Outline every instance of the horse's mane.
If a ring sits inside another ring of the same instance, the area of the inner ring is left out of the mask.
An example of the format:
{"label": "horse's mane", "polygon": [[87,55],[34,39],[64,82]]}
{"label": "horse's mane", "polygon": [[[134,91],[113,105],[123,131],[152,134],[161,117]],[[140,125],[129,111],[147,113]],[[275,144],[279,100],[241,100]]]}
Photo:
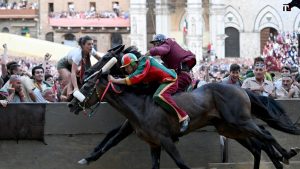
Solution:
{"label": "horse's mane", "polygon": [[116,58],[118,62],[111,68],[110,73],[111,74],[115,75],[117,74],[124,75],[124,74],[123,70],[120,69],[121,63],[122,52],[124,48],[124,45],[121,45],[109,50],[108,51],[99,61],[88,69],[85,73],[85,77],[88,77],[94,73],[102,68],[110,59],[114,57]]}

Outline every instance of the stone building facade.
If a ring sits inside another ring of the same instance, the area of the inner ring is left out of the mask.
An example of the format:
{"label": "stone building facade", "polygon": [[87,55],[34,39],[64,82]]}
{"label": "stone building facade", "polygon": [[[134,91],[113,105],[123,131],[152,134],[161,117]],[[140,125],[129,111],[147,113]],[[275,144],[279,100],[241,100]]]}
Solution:
{"label": "stone building facade", "polygon": [[[271,0],[263,0],[265,1],[255,0],[251,1],[245,0],[187,0],[183,1],[179,0],[130,0],[130,9],[134,11],[130,18],[137,16],[143,19],[148,11],[147,20],[155,20],[154,24],[148,21],[146,22],[153,26],[147,36],[144,30],[150,26],[143,24],[139,24],[137,30],[143,30],[139,32],[131,32],[134,44],[139,44],[143,50],[147,50],[146,44],[151,38],[149,34],[161,33],[165,34],[169,37],[174,38],[180,43],[185,46],[196,54],[199,60],[201,60],[206,48],[209,43],[213,44],[216,55],[220,58],[229,57],[235,57],[252,58],[260,55],[261,49],[265,42],[265,38],[269,33],[288,32],[298,32],[300,25],[300,10],[296,7],[289,11],[283,11],[283,4],[288,4],[290,0],[275,1]],[[131,26],[136,24],[132,21]],[[155,4],[152,7],[149,3]],[[186,32],[182,31],[186,28]]]}
{"label": "stone building facade", "polygon": [[[14,7],[18,9],[6,9],[6,7],[3,7],[9,4],[14,4],[12,3],[16,1],[11,0],[7,0],[7,4],[3,5],[0,10],[0,31],[3,32],[11,33],[15,34],[20,35],[37,38],[38,36],[38,18],[39,14],[37,9],[33,9],[28,6],[26,9],[25,7],[20,9],[19,7]],[[28,4],[34,3],[37,3],[38,0],[29,0],[25,2]],[[16,6],[18,5],[22,5],[20,4],[16,4]]]}
{"label": "stone building facade", "polygon": [[[246,0],[141,0],[89,0],[85,1],[77,0],[40,0],[38,14],[31,15],[29,19],[22,17],[13,18],[12,13],[3,15],[0,9],[0,30],[20,34],[25,27],[29,28],[31,36],[60,43],[67,42],[71,39],[75,40],[84,35],[89,35],[93,37],[97,45],[99,51],[104,52],[111,47],[115,39],[122,39],[122,43],[126,45],[136,45],[142,52],[146,52],[151,46],[149,43],[155,33],[162,33],[171,38],[175,38],[180,44],[193,52],[197,55],[199,62],[206,53],[206,47],[211,43],[215,52],[219,58],[230,57],[235,57],[252,58],[260,55],[262,47],[269,33],[288,32],[298,32],[300,25],[300,9],[294,8],[290,11],[283,11],[283,4],[288,4],[290,0],[275,1],[273,0],[254,0],[250,1]],[[129,15],[130,21],[114,20],[110,20],[110,26],[99,20],[95,23],[90,23],[83,21],[81,25],[54,19],[49,17],[49,13],[56,12],[68,11],[71,2],[75,11],[87,11],[93,6],[97,11],[112,11],[114,2],[119,2],[122,11],[129,11]]]}
{"label": "stone building facade", "polygon": [[104,18],[88,19],[65,18],[49,17],[49,14],[56,14],[70,11],[70,6],[71,4],[75,12],[81,12],[83,13],[90,10],[93,6],[97,13],[105,11],[113,12],[113,3],[118,2],[120,7],[120,11],[128,11],[129,6],[127,0],[84,0],[86,1],[78,0],[44,0],[40,2],[40,8],[39,12],[40,24],[38,29],[40,30],[39,39],[43,39],[60,43],[67,43],[69,44],[76,41],[81,37],[87,35],[91,36],[94,40],[95,46],[99,52],[104,52],[111,48],[115,40],[116,41],[120,41],[124,44],[128,45],[130,44],[129,33],[130,32],[129,19],[127,19],[127,23],[119,24],[120,22],[124,22],[124,20],[108,19]]}

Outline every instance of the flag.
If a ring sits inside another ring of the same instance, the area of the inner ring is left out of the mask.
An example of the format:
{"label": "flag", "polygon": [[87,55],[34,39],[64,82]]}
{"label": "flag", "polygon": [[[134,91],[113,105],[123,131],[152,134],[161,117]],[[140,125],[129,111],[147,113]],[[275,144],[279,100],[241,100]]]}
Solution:
{"label": "flag", "polygon": [[184,19],[183,32],[185,34],[187,34],[188,28],[188,23],[186,18]]}

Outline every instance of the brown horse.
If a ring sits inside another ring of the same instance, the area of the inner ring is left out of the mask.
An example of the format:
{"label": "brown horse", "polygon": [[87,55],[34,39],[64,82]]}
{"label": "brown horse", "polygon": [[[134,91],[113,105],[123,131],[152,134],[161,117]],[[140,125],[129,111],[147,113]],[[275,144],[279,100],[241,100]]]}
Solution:
{"label": "brown horse", "polygon": [[[275,154],[273,147],[279,151],[286,160],[296,154],[293,152],[288,152],[279,145],[270,133],[256,125],[252,118],[251,111],[251,103],[248,94],[243,90],[229,85],[209,84],[197,89],[190,93],[183,93],[173,96],[179,106],[186,110],[191,118],[191,122],[190,127],[185,134],[207,125],[214,125],[219,133],[227,137],[239,140],[251,151],[251,143],[259,142],[262,145],[269,145],[272,158],[279,158]],[[177,122],[177,118],[174,114],[166,112],[154,103],[151,97],[144,95],[134,95],[131,88],[127,88],[120,94],[116,94],[113,90],[109,89],[105,96],[105,100],[122,113],[127,118],[139,137],[145,141],[150,145],[151,149],[153,164],[153,168],[159,168],[160,149],[162,146],[174,160],[179,168],[183,169],[188,168],[184,163],[179,154],[172,140],[178,137],[179,133],[179,126]],[[100,73],[98,76],[90,80],[81,88],[81,92],[87,96],[84,104],[80,103],[74,98],[69,105],[71,111],[77,113],[81,110],[83,106],[90,107],[98,102],[98,96],[102,95],[104,90],[107,85],[107,74]],[[109,57],[105,57],[96,65],[101,67],[108,61]],[[293,128],[290,132],[294,134],[300,134],[299,128]],[[119,52],[111,52],[112,57]],[[281,164],[275,167],[282,168]],[[116,66],[112,71],[116,71]],[[91,86],[94,87],[91,91]]]}

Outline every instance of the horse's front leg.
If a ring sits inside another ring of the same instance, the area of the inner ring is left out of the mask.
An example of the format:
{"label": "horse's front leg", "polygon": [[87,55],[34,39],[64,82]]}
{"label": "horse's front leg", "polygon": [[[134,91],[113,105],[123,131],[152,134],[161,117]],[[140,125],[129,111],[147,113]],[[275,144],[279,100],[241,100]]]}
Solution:
{"label": "horse's front leg", "polygon": [[160,160],[161,150],[161,146],[154,147],[152,146],[150,147],[151,149],[152,165],[152,169],[159,169],[160,167]]}
{"label": "horse's front leg", "polygon": [[92,161],[96,161],[98,159],[111,148],[118,144],[120,142],[127,137],[134,131],[130,123],[129,123],[127,119],[122,125],[110,131],[97,147],[94,150],[89,157],[83,159],[79,161],[78,162],[78,163],[83,164],[87,164]]}

